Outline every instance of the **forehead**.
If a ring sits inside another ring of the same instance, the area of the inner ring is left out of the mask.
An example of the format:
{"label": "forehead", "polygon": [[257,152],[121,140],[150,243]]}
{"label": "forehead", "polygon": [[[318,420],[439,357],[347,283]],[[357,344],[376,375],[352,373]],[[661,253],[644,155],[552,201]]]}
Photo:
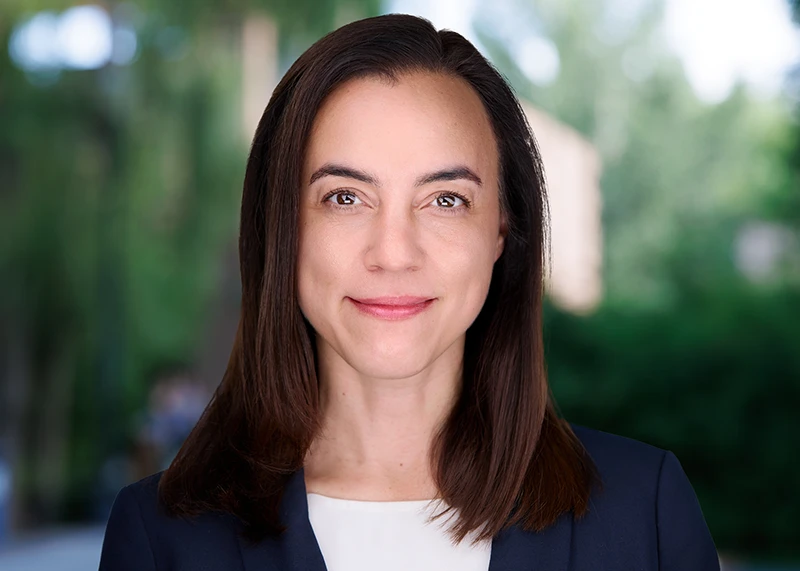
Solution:
{"label": "forehead", "polygon": [[306,171],[329,160],[368,161],[371,168],[400,169],[438,167],[455,162],[464,162],[484,171],[487,176],[496,173],[497,153],[495,140],[490,121],[479,95],[465,80],[449,75],[419,72],[400,76],[393,82],[377,77],[353,79],[341,85],[326,98],[315,118],[306,153]]}

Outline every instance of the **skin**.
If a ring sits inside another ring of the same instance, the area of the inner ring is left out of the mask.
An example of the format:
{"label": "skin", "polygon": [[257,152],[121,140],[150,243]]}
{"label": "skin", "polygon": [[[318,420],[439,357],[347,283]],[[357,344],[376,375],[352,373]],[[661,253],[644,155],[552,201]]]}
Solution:
{"label": "skin", "polygon": [[[437,495],[429,464],[430,441],[452,407],[461,385],[465,332],[478,315],[487,295],[494,264],[501,254],[507,227],[500,211],[497,146],[488,116],[478,95],[465,80],[445,75],[419,72],[402,76],[393,84],[379,78],[360,78],[341,85],[325,100],[315,119],[305,159],[301,192],[298,270],[298,291],[301,310],[316,331],[323,429],[305,457],[306,491],[340,498],[379,501],[430,499]],[[410,318],[391,322],[361,313],[349,299],[412,294],[436,299],[427,310]],[[480,178],[481,184],[465,178],[416,184],[423,175],[464,166]],[[361,171],[374,179],[368,182],[340,174],[319,174],[320,167],[334,164]],[[472,204],[468,205],[451,192],[459,193]]]}

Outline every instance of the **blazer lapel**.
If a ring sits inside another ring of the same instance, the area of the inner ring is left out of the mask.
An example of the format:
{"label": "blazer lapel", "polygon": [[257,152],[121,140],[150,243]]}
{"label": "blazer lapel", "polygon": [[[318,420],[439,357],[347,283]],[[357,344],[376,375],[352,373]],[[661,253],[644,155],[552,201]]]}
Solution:
{"label": "blazer lapel", "polygon": [[[320,549],[309,520],[304,471],[300,470],[294,473],[288,482],[281,505],[281,519],[288,526],[282,537],[268,538],[255,545],[250,545],[239,536],[239,543],[245,571],[327,571]],[[568,571],[572,532],[572,513],[562,514],[555,524],[541,532],[528,532],[516,525],[498,534],[492,542],[489,571],[522,571],[530,569],[553,571]]]}
{"label": "blazer lapel", "polygon": [[304,475],[304,471],[301,469],[292,475],[286,486],[281,505],[281,520],[288,527],[280,537],[266,539],[255,545],[251,545],[239,536],[239,543],[245,571],[265,571],[269,569],[276,571],[327,571],[321,552],[308,517],[308,509]]}
{"label": "blazer lapel", "polygon": [[524,531],[521,527],[514,526],[501,532],[493,539],[490,560],[489,571],[522,571],[530,569],[553,571],[568,571],[571,548],[572,524],[572,513],[565,513],[553,525],[541,532]]}

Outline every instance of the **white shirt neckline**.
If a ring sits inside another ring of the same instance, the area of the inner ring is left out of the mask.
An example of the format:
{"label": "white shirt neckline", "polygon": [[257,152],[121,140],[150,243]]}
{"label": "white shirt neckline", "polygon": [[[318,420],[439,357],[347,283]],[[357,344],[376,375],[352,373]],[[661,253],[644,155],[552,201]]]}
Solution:
{"label": "white shirt neckline", "polygon": [[429,519],[448,505],[441,499],[384,501],[342,499],[307,491],[309,519],[328,571],[373,571],[378,568],[384,571],[441,571],[445,570],[472,571],[488,571],[491,552],[491,541],[472,546],[469,539],[455,546],[447,530],[450,519],[456,515],[452,512],[435,521]]}
{"label": "white shirt neckline", "polygon": [[433,503],[438,503],[442,500],[437,498],[425,500],[356,500],[332,497],[313,492],[308,492],[307,497],[310,504],[312,502],[323,508],[373,512],[402,512],[413,511],[423,509],[429,506]]}

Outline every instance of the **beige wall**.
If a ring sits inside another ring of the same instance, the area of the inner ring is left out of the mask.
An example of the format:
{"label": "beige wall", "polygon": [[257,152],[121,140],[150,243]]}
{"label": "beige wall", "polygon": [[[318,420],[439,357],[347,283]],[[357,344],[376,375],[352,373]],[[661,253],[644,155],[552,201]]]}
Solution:
{"label": "beige wall", "polygon": [[278,67],[278,29],[274,20],[264,15],[253,14],[246,19],[243,25],[241,37],[242,61],[242,132],[246,142],[250,144],[261,116],[277,83]]}
{"label": "beige wall", "polygon": [[547,182],[551,219],[551,271],[545,286],[554,303],[572,312],[583,313],[592,311],[600,301],[602,294],[602,236],[600,179],[601,163],[596,149],[577,132],[523,101],[523,106],[542,154]]}

